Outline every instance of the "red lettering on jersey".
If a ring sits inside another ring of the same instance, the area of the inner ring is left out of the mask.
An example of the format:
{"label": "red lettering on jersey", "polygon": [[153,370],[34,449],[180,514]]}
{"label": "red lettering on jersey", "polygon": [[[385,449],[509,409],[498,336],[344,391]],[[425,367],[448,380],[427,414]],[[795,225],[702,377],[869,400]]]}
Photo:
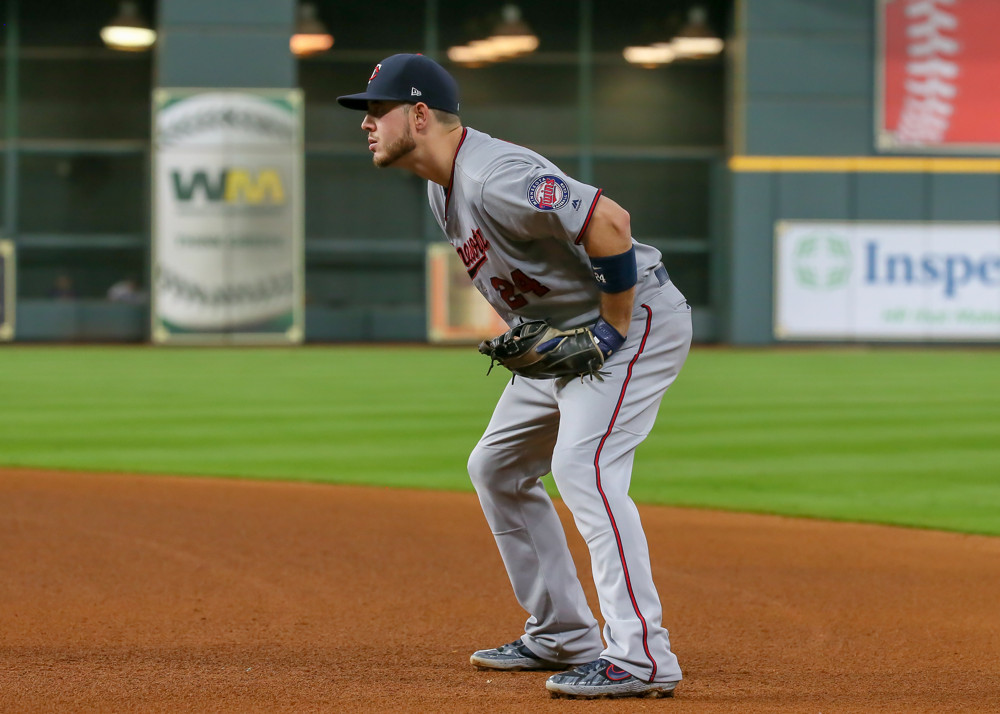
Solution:
{"label": "red lettering on jersey", "polygon": [[544,182],[539,203],[544,207],[553,207],[556,201],[556,182],[552,179],[548,179]]}
{"label": "red lettering on jersey", "polygon": [[461,245],[456,247],[456,251],[462,260],[471,278],[475,278],[479,270],[487,259],[487,252],[490,246],[489,242],[483,235],[480,229],[476,228],[472,233],[471,237],[465,240]]}

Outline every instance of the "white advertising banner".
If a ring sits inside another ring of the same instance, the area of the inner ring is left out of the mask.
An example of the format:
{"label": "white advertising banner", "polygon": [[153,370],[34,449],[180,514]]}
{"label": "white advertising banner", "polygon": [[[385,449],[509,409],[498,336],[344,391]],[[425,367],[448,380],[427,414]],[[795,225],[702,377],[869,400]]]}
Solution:
{"label": "white advertising banner", "polygon": [[301,93],[297,90],[189,90],[159,89],[154,93],[153,228],[153,275],[152,334],[154,342],[297,342],[303,339],[302,142]]}
{"label": "white advertising banner", "polygon": [[16,295],[15,284],[15,250],[13,241],[0,240],[0,341],[11,341],[14,337],[15,299]]}
{"label": "white advertising banner", "polygon": [[1000,340],[1000,223],[888,222],[831,222],[785,221],[777,223],[775,235],[775,337],[784,340],[838,340],[845,339],[922,341],[945,340],[980,341]]}

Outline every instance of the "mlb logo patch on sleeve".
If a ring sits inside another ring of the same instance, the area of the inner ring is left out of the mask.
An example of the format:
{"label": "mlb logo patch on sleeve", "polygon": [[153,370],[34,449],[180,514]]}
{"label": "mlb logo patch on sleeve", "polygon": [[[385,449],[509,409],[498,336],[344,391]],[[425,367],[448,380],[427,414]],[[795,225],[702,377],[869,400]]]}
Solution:
{"label": "mlb logo patch on sleeve", "polygon": [[528,187],[527,197],[532,206],[536,209],[546,211],[559,209],[566,205],[570,197],[570,191],[565,181],[557,175],[544,175],[535,179]]}

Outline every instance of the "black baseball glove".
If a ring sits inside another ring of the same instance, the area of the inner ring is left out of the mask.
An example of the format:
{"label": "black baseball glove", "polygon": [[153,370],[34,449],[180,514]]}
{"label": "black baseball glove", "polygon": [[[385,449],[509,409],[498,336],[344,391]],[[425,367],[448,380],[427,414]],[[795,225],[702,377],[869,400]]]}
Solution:
{"label": "black baseball glove", "polygon": [[600,369],[603,365],[605,358],[592,331],[588,326],[563,331],[553,327],[541,320],[524,322],[496,338],[484,341],[479,345],[479,351],[491,359],[490,372],[495,363],[499,363],[516,375],[533,379],[545,379],[584,376],[601,379]]}

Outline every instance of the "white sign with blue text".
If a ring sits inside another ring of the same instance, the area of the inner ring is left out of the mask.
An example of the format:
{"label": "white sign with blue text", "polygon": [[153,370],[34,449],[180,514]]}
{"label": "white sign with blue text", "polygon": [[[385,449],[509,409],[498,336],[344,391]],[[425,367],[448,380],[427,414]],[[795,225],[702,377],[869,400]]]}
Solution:
{"label": "white sign with blue text", "polygon": [[780,221],[775,230],[775,288],[774,335],[782,340],[1000,341],[1000,223]]}

